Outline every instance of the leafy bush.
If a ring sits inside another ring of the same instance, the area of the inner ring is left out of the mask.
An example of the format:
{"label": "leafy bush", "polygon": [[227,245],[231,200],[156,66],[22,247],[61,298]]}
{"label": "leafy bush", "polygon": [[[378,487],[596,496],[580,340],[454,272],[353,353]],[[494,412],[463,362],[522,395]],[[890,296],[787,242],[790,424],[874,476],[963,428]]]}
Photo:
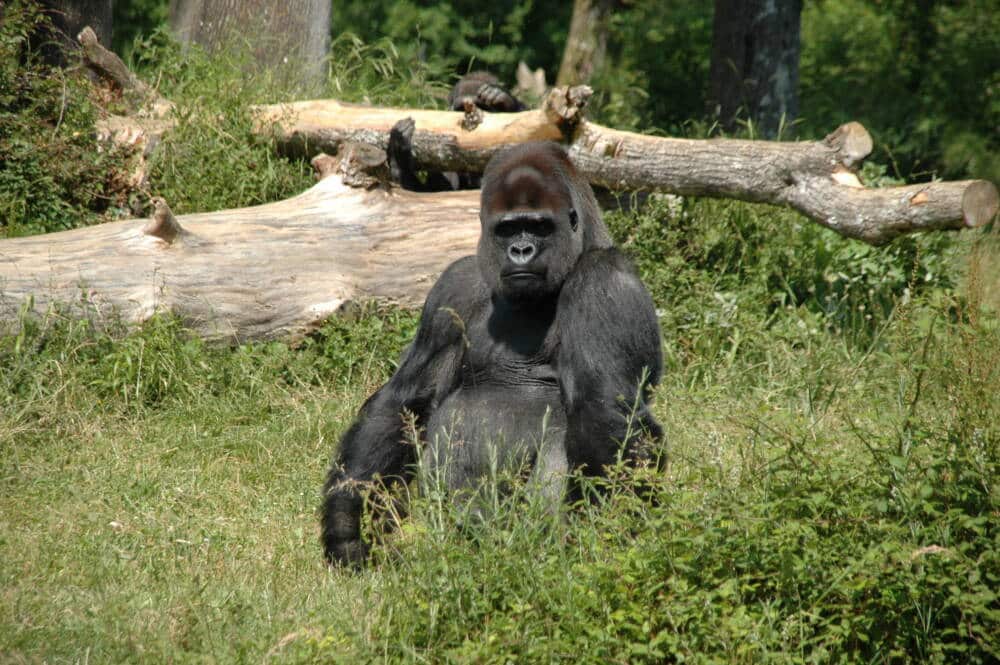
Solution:
{"label": "leafy bush", "polygon": [[37,60],[28,46],[28,38],[49,21],[35,2],[13,2],[6,8],[0,26],[0,238],[67,229],[99,222],[125,205],[127,191],[123,169],[124,152],[98,143],[93,129],[99,111],[92,99],[93,90],[83,72],[48,67]]}
{"label": "leafy bush", "polygon": [[617,243],[630,255],[661,309],[661,325],[672,343],[668,349],[668,362],[674,353],[732,360],[731,353],[749,354],[747,360],[771,346],[770,336],[779,336],[798,343],[821,330],[829,330],[866,345],[899,304],[923,292],[949,293],[955,286],[954,238],[945,234],[902,237],[887,247],[875,249],[826,230],[792,211],[730,201],[671,197],[652,197],[650,205],[639,213],[606,215]]}
{"label": "leafy bush", "polygon": [[326,381],[332,380],[346,387],[372,376],[376,381],[385,381],[396,368],[398,359],[405,348],[414,338],[419,320],[419,312],[369,303],[355,308],[343,316],[331,318],[315,333],[306,339],[301,350],[315,355],[311,364],[317,380]]}
{"label": "leafy bush", "polygon": [[902,177],[934,175],[953,179],[969,175],[1000,181],[1000,139],[995,129],[1000,123],[1000,105],[996,94],[1000,78],[995,62],[1000,61],[1000,45],[994,36],[1000,28],[1000,15],[995,4],[986,0],[964,3],[894,1],[876,4],[855,0],[844,2],[819,1],[805,4],[802,23],[801,106],[805,133],[819,137],[846,120],[860,120],[874,135],[878,157],[893,165]]}
{"label": "leafy bush", "polygon": [[421,61],[448,83],[450,74],[462,74],[473,69],[488,68],[506,81],[513,82],[518,61],[523,60],[534,66],[545,66],[551,80],[554,76],[553,63],[558,63],[568,27],[571,10],[569,4],[556,7],[523,0],[504,0],[485,7],[480,3],[459,0],[430,3],[399,2],[335,3],[332,20],[334,36],[349,32],[372,44],[385,37],[395,43],[404,61]]}

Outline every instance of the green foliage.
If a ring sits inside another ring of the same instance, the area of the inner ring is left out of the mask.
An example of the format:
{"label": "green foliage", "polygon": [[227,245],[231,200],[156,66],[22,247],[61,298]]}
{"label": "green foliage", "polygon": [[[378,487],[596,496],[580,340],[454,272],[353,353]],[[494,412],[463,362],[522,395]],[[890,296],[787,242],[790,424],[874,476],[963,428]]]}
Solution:
{"label": "green foliage", "polygon": [[127,2],[113,2],[113,31],[111,49],[128,62],[134,50],[142,44],[141,36],[150,35],[166,24],[169,14],[169,0],[131,0]]}
{"label": "green foliage", "polygon": [[248,45],[235,43],[220,55],[210,56],[194,46],[185,53],[165,30],[160,29],[136,44],[134,65],[139,75],[147,80],[162,81],[160,93],[176,104],[177,126],[166,134],[152,157],[149,188],[153,195],[163,196],[177,213],[244,207],[289,197],[306,189],[312,182],[308,164],[278,156],[273,141],[261,140],[252,131],[253,122],[249,106],[258,100],[283,101],[289,99],[290,91],[267,72],[260,72],[249,66],[250,50]]}
{"label": "green foliage", "polygon": [[[165,135],[151,160],[150,193],[164,197],[176,213],[243,207],[288,198],[306,189],[314,183],[309,165],[298,157],[277,155],[275,141],[263,139],[254,132],[251,104],[291,101],[301,94],[296,78],[262,70],[252,65],[252,43],[235,40],[212,56],[194,46],[185,51],[163,28],[136,43],[133,63],[141,78],[162,82],[161,93],[176,104],[177,126]],[[400,105],[427,105],[432,101],[426,82],[427,70],[417,65],[406,65],[391,45],[384,41],[368,46],[346,36],[333,43],[329,65],[328,94],[341,100]]]}
{"label": "green foliage", "polygon": [[404,61],[419,61],[441,74],[444,81],[450,84],[448,73],[460,75],[474,69],[487,68],[508,81],[513,81],[518,61],[523,60],[534,66],[546,66],[547,71],[554,72],[550,63],[558,64],[572,9],[568,4],[557,6],[525,0],[505,0],[484,5],[464,0],[421,3],[411,1],[395,2],[383,1],[361,3],[334,3],[332,20],[334,36],[349,32],[372,44],[385,37],[395,43]]}
{"label": "green foliage", "polygon": [[631,254],[641,275],[661,305],[661,324],[668,338],[667,363],[685,367],[693,361],[731,361],[738,356],[747,362],[766,361],[776,336],[800,344],[809,339],[818,341],[826,330],[854,343],[867,344],[892,315],[898,304],[908,302],[916,293],[947,292],[955,286],[954,238],[943,234],[905,237],[878,249],[844,238],[790,211],[730,201],[655,196],[641,213],[607,215],[608,224],[619,245]]}
{"label": "green foliage", "polygon": [[331,318],[315,333],[305,340],[301,350],[313,353],[317,356],[311,363],[319,381],[336,381],[346,387],[372,375],[382,381],[389,377],[397,366],[396,360],[414,337],[419,319],[419,312],[368,304],[357,308],[341,317]]}
{"label": "green foliage", "polygon": [[1000,12],[991,0],[961,3],[931,2],[890,2],[877,4],[856,0],[837,2],[818,0],[805,4],[802,23],[801,106],[805,133],[818,136],[845,121],[858,119],[868,127],[878,143],[877,150],[905,177],[930,173],[953,179],[969,175],[1000,181],[1000,104],[996,92],[1000,84],[1000,43],[995,36],[1000,28]]}
{"label": "green foliage", "polygon": [[[615,12],[613,16],[606,65],[596,72],[591,84],[595,91],[594,110],[600,120],[611,126],[647,132],[653,127],[669,130],[672,134],[686,134],[686,122],[706,116],[712,23],[712,4],[697,0],[682,0],[670,2],[631,2],[626,11]],[[558,60],[553,63],[552,78],[558,69]]]}
{"label": "green foliage", "polygon": [[0,23],[0,238],[66,229],[102,221],[102,214],[124,205],[122,176],[119,169],[123,153],[97,144],[93,130],[98,111],[91,99],[91,87],[83,73],[47,67],[36,60],[27,45],[29,36],[49,21],[35,2],[14,2],[4,9],[4,19]]}

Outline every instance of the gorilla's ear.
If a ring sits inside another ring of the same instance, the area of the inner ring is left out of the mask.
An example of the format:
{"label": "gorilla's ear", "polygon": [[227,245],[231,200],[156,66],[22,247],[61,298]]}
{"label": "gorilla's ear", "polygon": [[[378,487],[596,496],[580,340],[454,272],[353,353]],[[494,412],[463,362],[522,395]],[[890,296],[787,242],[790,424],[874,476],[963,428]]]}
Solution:
{"label": "gorilla's ear", "polygon": [[569,213],[569,219],[572,231],[576,231],[578,227],[579,222],[577,213],[575,208],[570,208]]}

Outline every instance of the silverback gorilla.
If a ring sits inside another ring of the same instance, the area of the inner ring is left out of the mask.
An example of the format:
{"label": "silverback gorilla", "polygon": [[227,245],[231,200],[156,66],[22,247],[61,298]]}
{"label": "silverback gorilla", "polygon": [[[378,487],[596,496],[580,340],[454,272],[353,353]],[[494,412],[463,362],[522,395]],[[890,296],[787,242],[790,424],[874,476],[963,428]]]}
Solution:
{"label": "silverback gorilla", "polygon": [[[404,189],[414,191],[430,192],[477,188],[481,186],[478,174],[447,172],[428,172],[423,182],[417,175],[418,169],[413,156],[412,143],[415,126],[414,118],[408,117],[396,123],[390,131],[387,149],[387,156],[392,179]],[[453,111],[463,111],[467,101],[485,111],[505,113],[524,111],[523,103],[502,87],[496,76],[484,71],[474,71],[465,75],[452,87],[448,97],[448,108]]]}
{"label": "silverback gorilla", "polygon": [[[544,497],[562,501],[568,472],[575,470],[597,476],[622,453],[628,461],[644,458],[647,442],[660,439],[663,431],[647,407],[650,388],[659,382],[662,362],[659,328],[651,297],[627,260],[613,246],[589,185],[576,171],[562,148],[554,143],[531,143],[510,148],[494,157],[485,170],[481,201],[481,234],[476,255],[459,259],[447,268],[426,298],[417,334],[392,378],[369,398],[342,439],[325,484],[322,511],[322,539],[326,557],[333,563],[360,565],[370,550],[360,533],[364,491],[376,481],[389,485],[412,480],[419,455],[422,468],[436,471],[451,492],[475,491],[493,463],[509,470],[531,469],[531,480],[539,479]],[[423,439],[415,446],[405,441],[406,413],[415,418]]]}

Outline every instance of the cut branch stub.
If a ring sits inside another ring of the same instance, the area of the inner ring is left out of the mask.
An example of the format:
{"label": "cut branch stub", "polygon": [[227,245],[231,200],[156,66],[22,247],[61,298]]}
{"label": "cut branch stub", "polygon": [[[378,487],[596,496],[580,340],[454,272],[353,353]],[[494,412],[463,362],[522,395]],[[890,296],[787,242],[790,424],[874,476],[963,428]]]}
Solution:
{"label": "cut branch stub", "polygon": [[464,114],[461,125],[462,129],[466,131],[474,131],[482,122],[484,117],[483,112],[476,104],[475,99],[470,97],[465,97],[462,102]]}
{"label": "cut branch stub", "polygon": [[859,123],[851,121],[842,125],[833,132],[823,139],[823,143],[834,149],[837,153],[841,164],[849,169],[853,169],[870,154],[873,148],[873,141],[867,129]]}
{"label": "cut branch stub", "polygon": [[339,163],[336,157],[323,153],[318,153],[310,162],[316,174],[317,181],[335,174],[338,163]]}
{"label": "cut branch stub", "polygon": [[177,237],[184,231],[176,219],[166,202],[162,197],[154,197],[151,201],[154,207],[154,212],[151,220],[144,226],[142,230],[145,235],[155,237],[166,242],[168,244],[172,244]]}
{"label": "cut branch stub", "polygon": [[583,119],[586,106],[593,94],[593,90],[589,86],[582,85],[569,87],[554,87],[543,101],[542,109],[549,121],[562,129],[564,135],[569,136],[573,128],[577,126]]}
{"label": "cut branch stub", "polygon": [[964,192],[961,205],[963,214],[963,219],[967,227],[974,228],[986,225],[995,217],[1000,207],[1000,197],[996,188],[992,183],[985,181],[972,181]]}
{"label": "cut branch stub", "polygon": [[78,34],[77,39],[81,46],[84,62],[89,68],[121,90],[129,103],[133,106],[133,110],[138,110],[143,106],[148,104],[150,113],[153,117],[162,117],[173,109],[173,104],[162,97],[152,88],[135,76],[118,56],[101,45],[94,31],[88,25]]}

